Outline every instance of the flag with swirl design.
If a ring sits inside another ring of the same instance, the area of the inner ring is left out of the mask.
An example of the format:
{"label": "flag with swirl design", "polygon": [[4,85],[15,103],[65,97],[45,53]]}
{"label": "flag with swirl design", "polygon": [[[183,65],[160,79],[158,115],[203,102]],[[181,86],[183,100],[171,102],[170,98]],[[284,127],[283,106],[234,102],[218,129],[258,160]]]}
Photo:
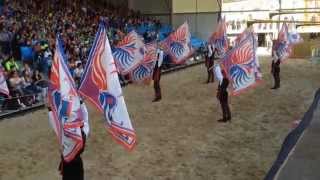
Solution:
{"label": "flag with swirl design", "polygon": [[117,66],[121,74],[127,74],[139,65],[140,61],[143,59],[144,55],[144,44],[141,37],[134,31],[132,31],[120,41],[114,49],[113,52],[113,56]]}
{"label": "flag with swirl design", "polygon": [[81,126],[83,126],[83,121],[82,112],[80,106],[80,99],[76,90],[74,81],[65,62],[65,56],[63,52],[62,43],[58,36],[56,43],[56,47],[52,66],[51,71],[49,91],[48,100],[49,105],[53,113],[53,119],[49,119],[52,123],[60,145],[62,154],[65,161],[68,162],[72,161],[82,148],[83,146],[83,142],[81,130]]}
{"label": "flag with swirl design", "polygon": [[91,49],[88,60],[79,89],[80,94],[87,98],[92,104],[104,114],[105,118],[105,126],[114,139],[128,149],[132,150],[136,142],[136,135],[131,122],[124,99],[118,76],[118,72],[112,54],[108,38],[106,34],[106,30],[104,25],[100,23],[99,29],[96,35],[93,46]]}
{"label": "flag with swirl design", "polygon": [[151,82],[152,78],[152,76],[156,60],[157,60],[157,45],[154,43],[148,43],[150,44],[146,44],[145,47],[144,59],[140,62],[139,66],[132,71],[131,70],[130,76],[132,81],[136,83],[143,83],[148,84]]}
{"label": "flag with swirl design", "polygon": [[275,43],[273,51],[275,51],[278,58],[282,61],[286,60],[290,55],[292,50],[292,47],[290,43],[289,36],[288,27],[286,23],[284,23],[278,35],[278,38]]}
{"label": "flag with swirl design", "polygon": [[257,40],[253,33],[248,33],[245,39],[234,47],[229,51],[227,53],[223,59],[221,63],[222,67],[226,72],[232,84],[232,92],[234,96],[249,88],[253,86],[261,80],[261,76],[259,64],[258,60],[256,57],[256,46]]}
{"label": "flag with swirl design", "polygon": [[210,43],[214,44],[217,51],[216,50],[216,55],[220,56],[218,57],[223,57],[227,51],[228,49],[228,42],[226,28],[227,27],[226,24],[225,20],[223,17],[218,23],[216,31],[213,33],[209,39],[209,43]]}
{"label": "flag with swirl design", "polygon": [[189,31],[189,27],[187,22],[184,23],[184,24],[179,27],[176,31],[171,33],[167,38],[160,43],[160,46],[162,46],[166,54],[170,56],[173,63],[178,64],[182,64],[193,54],[194,50],[192,49],[191,42],[191,35]]}

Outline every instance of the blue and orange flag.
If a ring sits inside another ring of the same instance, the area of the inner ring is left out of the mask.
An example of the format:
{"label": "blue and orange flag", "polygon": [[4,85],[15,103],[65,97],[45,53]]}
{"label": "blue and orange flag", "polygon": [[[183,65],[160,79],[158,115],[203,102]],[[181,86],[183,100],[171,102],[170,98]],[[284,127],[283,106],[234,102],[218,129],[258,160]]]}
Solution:
{"label": "blue and orange flag", "polygon": [[83,146],[83,140],[81,131],[81,127],[83,126],[83,116],[80,105],[80,99],[76,90],[74,81],[65,62],[65,58],[64,51],[61,42],[58,35],[56,42],[56,47],[52,66],[51,70],[49,91],[48,100],[49,106],[51,107],[53,118],[49,120],[54,122],[50,122],[53,126],[53,128],[58,138],[59,143],[61,152],[65,161],[68,162],[72,161],[82,148]]}
{"label": "blue and orange flag", "polygon": [[105,27],[103,24],[100,24],[98,31],[95,38],[94,43],[91,49],[85,70],[79,89],[79,93],[87,99],[98,109],[105,115],[105,125],[108,131],[116,141],[120,143],[129,150],[133,149],[136,142],[136,135],[131,122],[124,99],[118,76],[118,72],[111,50]]}
{"label": "blue and orange flag", "polygon": [[246,37],[239,43],[234,46],[225,56],[222,60],[221,65],[223,69],[226,73],[228,77],[232,84],[232,94],[237,95],[248,88],[253,87],[256,83],[260,81],[262,76],[261,75],[259,62],[256,55],[256,47],[257,39],[253,33],[247,33]]}
{"label": "blue and orange flag", "polygon": [[292,49],[292,47],[290,43],[289,36],[288,27],[286,23],[283,23],[282,27],[278,35],[278,39],[276,41],[274,46],[273,47],[273,51],[277,57],[280,61],[284,61],[285,60],[290,56]]}
{"label": "blue and orange flag", "polygon": [[227,51],[229,47],[228,48],[227,30],[227,26],[224,18],[219,20],[216,31],[211,35],[208,41],[209,43],[214,45],[217,51],[218,52],[216,52],[219,57],[223,57]]}
{"label": "blue and orange flag", "polygon": [[142,61],[144,56],[144,44],[142,38],[134,31],[132,31],[120,41],[114,49],[113,54],[114,59],[116,63],[117,67],[121,74],[128,74],[134,69],[139,66],[140,61]]}
{"label": "blue and orange flag", "polygon": [[250,27],[249,27],[242,32],[242,33],[237,36],[234,42],[235,42],[235,46],[239,44],[243,41],[247,39],[246,38],[249,36],[247,35],[254,34],[253,26],[252,26]]}
{"label": "blue and orange flag", "polygon": [[165,53],[169,55],[174,64],[184,64],[187,59],[187,58],[191,57],[194,51],[192,48],[191,43],[191,35],[189,29],[188,23],[186,21],[184,24],[179,27],[176,31],[171,33],[167,38],[160,43],[160,46],[164,49]]}
{"label": "blue and orange flag", "polygon": [[130,78],[133,82],[137,83],[141,83],[148,84],[151,82],[154,69],[157,59],[157,47],[156,43],[150,43],[145,45],[145,51],[143,60],[142,60],[137,68],[133,69],[130,73]]}

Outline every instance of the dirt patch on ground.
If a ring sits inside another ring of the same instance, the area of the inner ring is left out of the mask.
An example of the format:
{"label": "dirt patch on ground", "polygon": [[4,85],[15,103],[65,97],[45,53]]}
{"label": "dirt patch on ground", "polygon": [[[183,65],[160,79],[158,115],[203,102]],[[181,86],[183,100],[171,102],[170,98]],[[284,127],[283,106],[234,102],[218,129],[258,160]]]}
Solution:
{"label": "dirt patch on ground", "polygon": [[[237,97],[231,97],[231,106],[233,118],[231,124],[220,124],[216,121],[221,117],[220,107],[215,97],[217,84],[205,85],[206,75],[204,65],[196,66],[176,73],[165,75],[162,80],[163,100],[159,103],[151,103],[153,96],[153,86],[137,86],[131,85],[124,90],[125,100],[138,137],[138,144],[135,150],[129,153],[113,141],[103,128],[102,116],[90,107],[91,132],[83,158],[85,163],[85,175],[87,180],[123,180],[127,179],[134,180],[199,180],[257,180],[263,178],[275,159],[283,140],[290,130],[292,122],[301,118],[311,103],[315,92],[320,85],[320,65],[315,65],[306,60],[291,60],[282,65],[281,74],[282,80],[280,89],[276,91],[270,90],[273,82],[270,73],[270,61],[263,57],[261,62],[264,74],[264,82],[256,88],[252,89]],[[31,180],[44,179],[49,180],[60,179],[57,169],[59,161],[57,142],[53,133],[48,124],[47,113],[44,109],[0,122],[0,180]]]}

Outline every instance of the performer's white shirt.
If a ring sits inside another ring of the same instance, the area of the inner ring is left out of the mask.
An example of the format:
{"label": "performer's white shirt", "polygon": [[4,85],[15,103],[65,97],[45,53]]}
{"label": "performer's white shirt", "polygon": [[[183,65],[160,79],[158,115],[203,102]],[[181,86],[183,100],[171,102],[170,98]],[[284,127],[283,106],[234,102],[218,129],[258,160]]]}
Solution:
{"label": "performer's white shirt", "polygon": [[215,77],[216,77],[219,82],[220,86],[221,85],[223,80],[223,76],[221,71],[221,67],[219,65],[215,65],[214,70]]}
{"label": "performer's white shirt", "polygon": [[158,60],[157,58],[158,63],[158,67],[160,67],[162,65],[163,61],[164,52],[160,49],[157,49],[157,56]]}
{"label": "performer's white shirt", "polygon": [[208,47],[208,57],[212,57],[213,53],[213,47],[212,46],[214,45],[209,44]]}
{"label": "performer's white shirt", "polygon": [[[81,104],[81,108],[83,115],[83,121],[84,123],[82,129],[86,136],[87,138],[89,135],[90,131],[89,120],[88,111],[85,104],[83,104],[85,103]],[[52,129],[53,129],[57,136],[58,136],[58,129],[57,131],[55,124],[53,123],[55,123],[53,115],[53,113],[54,112],[50,111],[48,113],[49,118],[49,122]]]}
{"label": "performer's white shirt", "polygon": [[82,103],[81,105],[81,109],[83,113],[83,117],[84,125],[82,129],[86,135],[86,137],[88,137],[90,132],[89,119],[88,111],[86,106],[85,103]]}

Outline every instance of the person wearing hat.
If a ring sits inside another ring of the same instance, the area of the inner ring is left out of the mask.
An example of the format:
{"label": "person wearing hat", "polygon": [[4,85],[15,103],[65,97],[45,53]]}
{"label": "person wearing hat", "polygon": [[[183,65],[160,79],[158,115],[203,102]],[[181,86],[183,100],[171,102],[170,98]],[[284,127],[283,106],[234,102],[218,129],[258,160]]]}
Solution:
{"label": "person wearing hat", "polygon": [[153,102],[157,102],[161,100],[162,99],[160,83],[161,75],[162,64],[163,60],[164,53],[159,47],[157,50],[157,58],[154,69],[153,75],[154,87],[155,93],[155,97],[153,101]]}
{"label": "person wearing hat", "polygon": [[219,65],[216,66],[214,71],[215,75],[219,82],[217,93],[217,96],[216,96],[220,103],[223,115],[223,118],[217,121],[224,123],[229,121],[230,123],[231,121],[231,115],[230,108],[228,102],[228,93],[227,89],[229,84],[229,80],[228,79],[225,71],[221,69]]}

